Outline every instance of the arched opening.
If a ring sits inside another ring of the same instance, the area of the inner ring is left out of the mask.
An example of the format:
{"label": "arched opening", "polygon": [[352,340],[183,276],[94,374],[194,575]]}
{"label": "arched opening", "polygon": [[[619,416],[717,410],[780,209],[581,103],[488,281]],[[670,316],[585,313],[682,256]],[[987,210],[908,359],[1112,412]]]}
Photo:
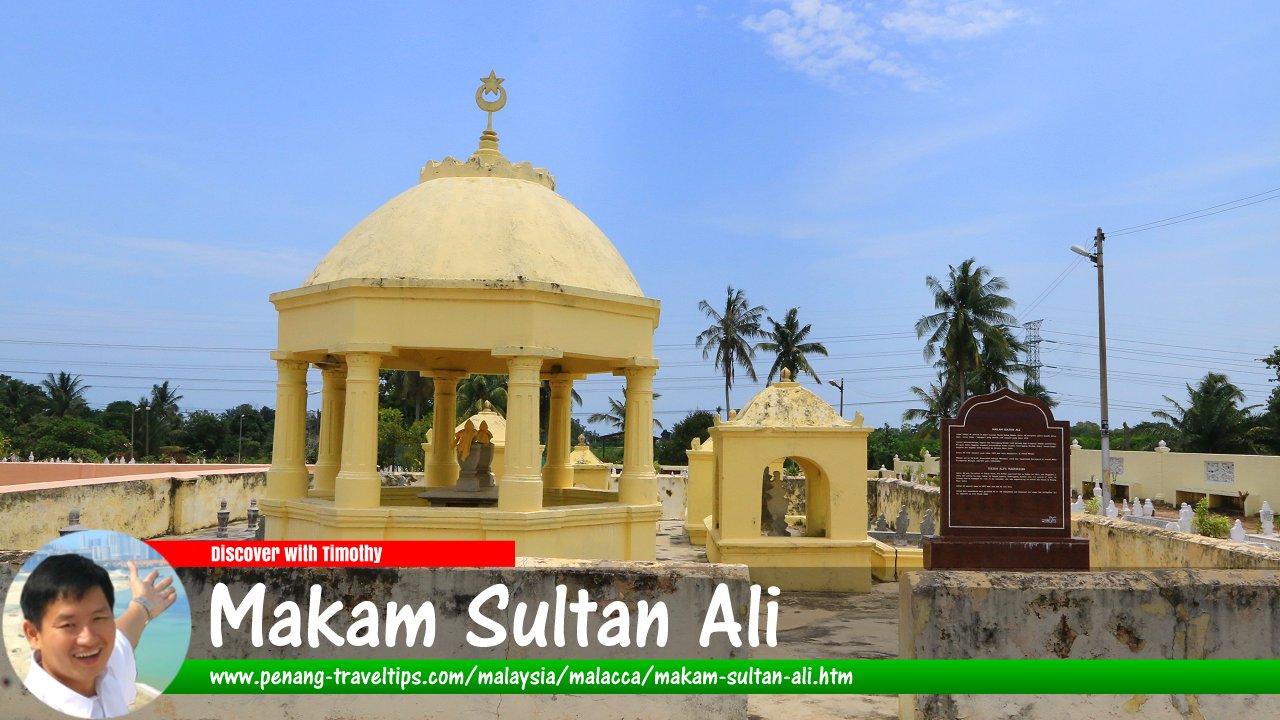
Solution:
{"label": "arched opening", "polygon": [[826,537],[828,532],[829,506],[826,477],[820,466],[807,458],[797,457],[775,458],[762,468],[760,479],[761,484],[760,535],[768,537]]}

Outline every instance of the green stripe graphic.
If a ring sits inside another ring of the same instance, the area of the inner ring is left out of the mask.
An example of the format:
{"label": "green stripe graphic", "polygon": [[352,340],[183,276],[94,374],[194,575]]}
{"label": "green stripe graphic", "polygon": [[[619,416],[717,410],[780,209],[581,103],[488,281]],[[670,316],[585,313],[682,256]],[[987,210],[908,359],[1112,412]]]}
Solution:
{"label": "green stripe graphic", "polygon": [[166,692],[172,694],[491,694],[514,693],[557,694],[1022,694],[1280,694],[1280,660],[622,660],[398,660],[310,659],[306,660],[187,660]]}

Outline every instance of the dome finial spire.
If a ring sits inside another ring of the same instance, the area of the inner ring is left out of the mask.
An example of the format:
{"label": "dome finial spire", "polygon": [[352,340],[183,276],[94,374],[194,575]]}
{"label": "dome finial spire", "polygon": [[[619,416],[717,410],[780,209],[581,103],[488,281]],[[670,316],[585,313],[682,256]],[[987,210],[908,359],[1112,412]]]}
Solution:
{"label": "dome finial spire", "polygon": [[[507,98],[507,92],[501,84],[505,80],[496,76],[496,72],[491,70],[490,76],[481,79],[482,85],[477,89],[475,97],[479,108],[488,113],[488,122],[486,130],[482,133],[479,149],[474,154],[483,161],[490,163],[501,157],[498,147],[498,137],[492,126],[493,113],[502,109],[505,105]],[[487,100],[485,96],[497,96],[496,100]]]}

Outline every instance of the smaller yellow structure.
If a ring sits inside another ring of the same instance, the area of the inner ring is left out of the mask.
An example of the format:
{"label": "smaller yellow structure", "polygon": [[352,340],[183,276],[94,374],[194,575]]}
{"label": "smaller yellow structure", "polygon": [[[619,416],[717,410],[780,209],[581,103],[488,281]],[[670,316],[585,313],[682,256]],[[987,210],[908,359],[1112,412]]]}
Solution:
{"label": "smaller yellow structure", "polygon": [[579,435],[578,443],[572,450],[569,458],[573,471],[574,486],[599,490],[613,490],[610,477],[611,473],[609,464],[603,462],[594,454],[586,443],[585,435]]}
{"label": "smaller yellow structure", "polygon": [[[711,428],[711,440],[690,452],[690,516],[697,510],[699,483],[706,477],[707,445],[711,446],[712,483],[710,515],[703,521],[707,554],[710,561],[748,565],[753,581],[791,590],[869,592],[872,575],[892,580],[900,570],[921,567],[920,549],[892,547],[867,536],[867,437],[872,429],[863,426],[860,414],[851,422],[845,420],[826,402],[791,379],[790,371],[783,369],[782,379],[757,394],[736,416]],[[798,464],[805,477],[806,514],[803,518],[803,535],[793,529],[780,533],[779,506],[785,513],[785,502],[768,503],[764,488],[772,479],[774,495],[781,487],[778,473],[772,470],[786,457]],[[774,527],[763,527],[763,518],[772,518]]]}

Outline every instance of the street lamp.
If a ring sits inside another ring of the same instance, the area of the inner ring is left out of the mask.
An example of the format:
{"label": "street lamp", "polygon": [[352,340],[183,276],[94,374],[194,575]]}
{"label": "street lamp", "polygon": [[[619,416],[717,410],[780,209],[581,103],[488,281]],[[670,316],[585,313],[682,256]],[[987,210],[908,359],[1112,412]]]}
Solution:
{"label": "street lamp", "polygon": [[242,414],[239,417],[239,431],[237,457],[237,464],[242,463],[242,449],[243,427],[243,421],[246,415]]}
{"label": "street lamp", "polygon": [[1100,227],[1095,235],[1094,253],[1076,244],[1071,247],[1072,251],[1089,259],[1097,267],[1098,277],[1099,350],[1101,430],[1101,472],[1103,496],[1100,500],[1101,509],[1104,514],[1111,497],[1111,487],[1108,406],[1108,390],[1106,356],[1106,339],[1105,316],[1103,248],[1105,236]]}
{"label": "street lamp", "polygon": [[145,442],[144,457],[149,456],[150,455],[149,446],[150,423],[149,418],[151,406],[147,405],[142,408],[146,411],[145,420]]}
{"label": "street lamp", "polygon": [[843,419],[844,385],[844,380],[843,376],[838,384],[835,380],[830,380],[828,381],[831,386],[838,388],[840,395],[840,415]]}
{"label": "street lamp", "polygon": [[136,456],[135,445],[135,429],[136,413],[144,409],[145,406],[139,406],[134,408],[133,412],[131,414],[131,428],[130,443],[129,447],[130,451],[130,459],[134,460]]}

